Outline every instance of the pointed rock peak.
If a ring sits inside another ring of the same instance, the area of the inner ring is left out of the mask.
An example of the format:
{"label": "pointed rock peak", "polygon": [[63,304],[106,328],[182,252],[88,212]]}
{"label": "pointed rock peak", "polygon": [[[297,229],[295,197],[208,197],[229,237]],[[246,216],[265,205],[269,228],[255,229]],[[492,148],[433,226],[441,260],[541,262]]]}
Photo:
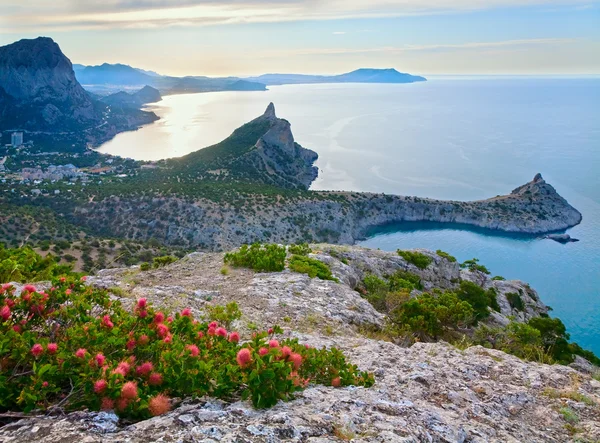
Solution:
{"label": "pointed rock peak", "polygon": [[541,173],[537,173],[534,178],[533,181],[535,183],[541,181],[543,181],[543,177],[542,177]]}
{"label": "pointed rock peak", "polygon": [[273,103],[271,102],[268,106],[264,114],[262,115],[265,117],[272,118],[276,118],[275,109],[275,107]]}

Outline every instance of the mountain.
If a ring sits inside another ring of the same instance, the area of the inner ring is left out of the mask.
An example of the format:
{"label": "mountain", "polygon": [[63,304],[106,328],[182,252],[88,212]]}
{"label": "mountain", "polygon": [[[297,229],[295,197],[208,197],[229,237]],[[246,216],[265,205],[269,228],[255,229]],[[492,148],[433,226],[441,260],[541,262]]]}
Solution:
{"label": "mountain", "polygon": [[83,70],[77,71],[77,78],[82,85],[97,85],[101,84],[122,85],[145,85],[153,83],[154,77],[130,66],[122,64],[111,64],[105,63],[98,66],[86,66]]}
{"label": "mountain", "polygon": [[198,76],[177,77],[163,76],[152,71],[147,71],[122,64],[111,64],[105,63],[98,66],[89,66],[75,70],[78,81],[85,86],[87,90],[101,93],[112,92],[119,90],[148,85],[158,89],[163,94],[175,94],[222,91],[229,90],[234,91],[253,90],[266,90],[266,86],[261,83],[253,82],[235,77],[217,78]]}
{"label": "mountain", "polygon": [[22,40],[0,48],[0,128],[18,128],[36,130],[53,130],[58,127],[65,129],[75,129],[97,124],[102,120],[102,111],[77,81],[70,61],[61,51],[58,45],[50,38],[41,37],[31,40]]}
{"label": "mountain", "polygon": [[263,115],[235,130],[232,135],[220,143],[194,152],[183,157],[169,160],[169,175],[177,174],[189,180],[205,179],[209,180],[245,182],[274,185],[291,189],[307,189],[318,174],[318,170],[313,164],[319,156],[314,151],[304,148],[295,142],[289,121],[276,117],[274,103],[270,103]]}
{"label": "mountain", "polygon": [[411,83],[415,82],[426,81],[425,77],[411,75],[406,73],[401,73],[394,69],[369,69],[363,68],[344,74],[332,76],[313,75],[291,74],[266,74],[256,77],[247,78],[247,80],[263,83],[267,85],[300,84],[329,83]]}
{"label": "mountain", "polygon": [[162,100],[160,92],[156,89],[147,85],[145,87],[133,94],[123,91],[101,98],[102,102],[112,106],[120,106],[137,109],[141,108],[144,104],[157,102]]}
{"label": "mountain", "polygon": [[[84,148],[87,143],[98,144],[111,138],[119,132],[135,129],[158,119],[155,114],[137,109],[124,107],[114,110],[109,110],[107,105],[85,90],[78,81],[72,64],[52,39],[44,37],[33,39],[25,39],[0,48],[0,130],[20,129],[34,133],[36,145],[54,148],[58,145],[72,147],[76,150]],[[157,91],[144,90],[138,100],[153,94]],[[86,71],[80,66],[76,66],[79,72]]]}

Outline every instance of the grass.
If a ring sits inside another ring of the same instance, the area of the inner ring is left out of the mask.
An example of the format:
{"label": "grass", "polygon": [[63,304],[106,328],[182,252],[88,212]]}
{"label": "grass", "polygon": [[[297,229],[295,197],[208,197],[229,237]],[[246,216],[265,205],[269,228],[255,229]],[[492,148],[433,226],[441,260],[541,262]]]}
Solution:
{"label": "grass", "polygon": [[541,393],[549,398],[558,399],[569,399],[578,402],[586,404],[588,406],[597,406],[597,402],[593,399],[581,393],[576,390],[559,390],[552,388],[547,388]]}
{"label": "grass", "polygon": [[579,417],[577,413],[572,409],[568,407],[563,407],[559,409],[559,412],[562,416],[565,421],[570,424],[573,425],[579,422]]}
{"label": "grass", "polygon": [[220,270],[221,275],[222,275],[226,276],[230,274],[230,268],[226,266],[223,266]]}

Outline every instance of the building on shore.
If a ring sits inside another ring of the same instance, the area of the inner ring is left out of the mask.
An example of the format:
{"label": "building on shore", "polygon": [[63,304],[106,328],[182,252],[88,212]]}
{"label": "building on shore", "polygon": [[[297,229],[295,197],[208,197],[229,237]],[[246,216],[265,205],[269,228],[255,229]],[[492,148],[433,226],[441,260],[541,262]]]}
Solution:
{"label": "building on shore", "polygon": [[23,145],[23,133],[21,132],[13,132],[11,135],[11,145],[14,147],[19,147]]}

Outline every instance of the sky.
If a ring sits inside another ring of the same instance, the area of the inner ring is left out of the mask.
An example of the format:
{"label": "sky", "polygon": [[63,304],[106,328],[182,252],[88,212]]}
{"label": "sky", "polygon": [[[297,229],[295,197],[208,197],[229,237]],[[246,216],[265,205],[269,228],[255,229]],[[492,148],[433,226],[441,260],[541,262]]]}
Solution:
{"label": "sky", "polygon": [[377,68],[395,68],[400,71],[424,75],[449,74],[600,75],[600,0],[223,0],[0,0],[0,46],[25,38],[33,38],[41,35],[53,38],[72,62],[84,64],[121,63],[170,75],[247,76],[268,73],[337,74],[362,67]]}

